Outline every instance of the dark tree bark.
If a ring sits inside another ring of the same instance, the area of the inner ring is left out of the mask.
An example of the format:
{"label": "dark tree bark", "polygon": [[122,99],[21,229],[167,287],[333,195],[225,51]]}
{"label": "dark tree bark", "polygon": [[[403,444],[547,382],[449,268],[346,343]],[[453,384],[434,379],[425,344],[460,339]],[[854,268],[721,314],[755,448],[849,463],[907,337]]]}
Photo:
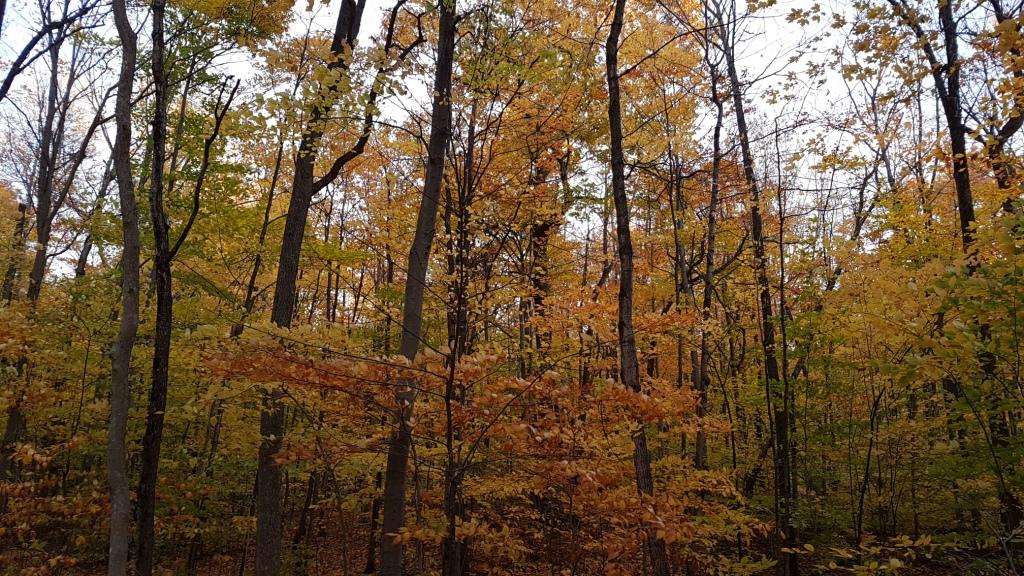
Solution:
{"label": "dark tree bark", "polygon": [[[404,299],[400,353],[409,360],[414,360],[420,345],[423,301],[431,249],[434,237],[447,147],[451,132],[451,89],[456,29],[456,0],[438,0],[439,21],[437,52],[433,91],[431,129],[427,151],[428,156],[423,190],[413,242],[409,252]],[[402,572],[403,546],[395,543],[393,537],[404,524],[405,494],[409,453],[411,448],[411,432],[409,424],[416,396],[416,387],[410,382],[400,382],[396,394],[395,429],[389,443],[383,500],[383,531],[380,572],[381,576],[400,576]]]}
{"label": "dark tree bark", "polygon": [[[340,95],[334,83],[329,80],[321,85],[307,121],[295,160],[292,190],[283,236],[271,313],[271,320],[283,329],[291,326],[296,300],[296,283],[303,239],[310,206],[314,192],[314,170],[328,114]],[[276,390],[264,395],[260,423],[261,442],[259,449],[256,497],[257,501],[256,576],[278,576],[281,571],[282,511],[282,471],[273,461],[274,454],[280,450],[284,434],[285,417],[282,391]],[[339,13],[331,45],[332,62],[328,66],[328,74],[343,74],[347,71],[360,26],[365,0],[343,0]]]}
{"label": "dark tree bark", "polygon": [[118,334],[111,351],[112,364],[109,421],[107,447],[107,472],[111,504],[111,519],[108,564],[108,576],[125,576],[127,572],[130,509],[127,462],[126,438],[130,400],[130,374],[132,351],[138,325],[140,239],[134,185],[132,181],[130,157],[131,133],[131,97],[136,61],[136,36],[127,15],[126,0],[113,0],[112,9],[122,51],[122,59],[117,91],[115,110],[116,133],[113,150],[113,166],[119,193],[122,224],[123,246],[121,261],[122,283],[120,323]]}
{"label": "dark tree bark", "polygon": [[[620,361],[620,375],[622,384],[634,392],[641,393],[641,387],[635,337],[632,320],[633,302],[633,249],[631,237],[629,208],[625,185],[625,165],[618,63],[619,42],[624,20],[625,0],[615,0],[614,13],[605,49],[608,91],[608,110],[613,199],[615,208],[619,267],[618,319],[617,323]],[[650,456],[646,440],[646,434],[642,423],[638,423],[632,434],[634,445],[634,464],[637,487],[643,498],[653,498],[654,490]],[[657,538],[653,530],[646,528],[646,549],[653,576],[668,576],[670,571],[665,540]]]}
{"label": "dark tree bark", "polygon": [[[706,245],[704,257],[703,290],[701,309],[702,326],[700,341],[699,377],[697,386],[699,394],[697,409],[698,418],[703,419],[708,414],[708,390],[710,386],[709,367],[711,357],[708,329],[712,314],[714,269],[717,217],[720,187],[721,149],[721,132],[724,113],[722,101],[718,91],[718,66],[711,62],[709,57],[711,100],[716,112],[712,141],[712,161],[709,205],[707,218]],[[696,436],[695,457],[694,464],[699,469],[707,469],[707,447],[706,434],[701,426]]]}
{"label": "dark tree bark", "polygon": [[795,546],[797,535],[793,520],[793,509],[796,497],[792,466],[793,443],[791,438],[792,406],[788,381],[780,371],[776,344],[775,323],[768,271],[760,192],[746,118],[742,89],[735,61],[735,31],[730,31],[721,9],[716,9],[716,16],[720,25],[719,34],[729,80],[741,151],[743,171],[750,198],[751,237],[754,250],[754,270],[758,296],[766,393],[774,422],[773,430],[777,524],[784,542],[777,546],[777,570],[780,575],[795,576],[799,573],[798,559],[795,554],[783,552],[782,548]]}
{"label": "dark tree bark", "polygon": [[953,2],[939,2],[938,15],[944,46],[945,62],[941,63],[930,38],[923,29],[906,0],[888,0],[897,18],[912,31],[930,65],[935,88],[946,119],[952,157],[953,177],[956,195],[961,235],[964,252],[971,255],[974,238],[973,226],[975,218],[966,144],[968,130],[963,122],[960,74],[961,65],[958,48],[957,27]]}
{"label": "dark tree bark", "polygon": [[[328,81],[321,85],[305,126],[295,162],[291,196],[284,231],[271,319],[278,325],[284,327],[290,326],[295,306],[295,281],[297,277],[303,237],[314,190],[314,170],[328,114],[340,95],[333,83]],[[343,0],[332,41],[331,52],[333,60],[328,66],[328,75],[343,74],[348,70],[351,53],[358,35],[365,0]]]}
{"label": "dark tree bark", "polygon": [[151,123],[152,153],[149,198],[151,223],[154,238],[153,277],[157,302],[152,366],[146,426],[143,439],[137,507],[138,529],[138,555],[136,559],[136,576],[151,576],[154,562],[156,489],[166,407],[173,307],[169,226],[164,206],[164,166],[166,154],[167,110],[164,22],[165,0],[153,0],[151,5],[153,22],[151,63],[154,89],[154,110]]}

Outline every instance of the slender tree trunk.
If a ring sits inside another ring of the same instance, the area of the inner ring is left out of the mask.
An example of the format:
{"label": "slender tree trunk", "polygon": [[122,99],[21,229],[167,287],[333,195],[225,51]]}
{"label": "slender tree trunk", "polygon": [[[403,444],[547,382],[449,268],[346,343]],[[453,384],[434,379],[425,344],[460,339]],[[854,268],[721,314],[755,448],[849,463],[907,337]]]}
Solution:
{"label": "slender tree trunk", "polygon": [[140,239],[135,194],[131,174],[130,152],[131,140],[131,97],[136,60],[136,37],[127,15],[126,0],[112,0],[112,9],[122,51],[122,60],[118,83],[115,109],[116,133],[113,151],[113,166],[119,193],[122,223],[123,247],[121,260],[122,282],[120,325],[117,337],[111,350],[112,366],[107,451],[107,472],[111,504],[111,514],[108,565],[108,576],[127,576],[130,511],[126,439],[130,398],[130,374],[132,351],[138,325]]}
{"label": "slender tree trunk", "polygon": [[382,472],[378,471],[375,477],[374,493],[371,503],[370,520],[368,534],[367,559],[363,574],[376,574],[376,568],[377,537],[381,503],[379,494],[383,483],[383,476]]}
{"label": "slender tree trunk", "polygon": [[257,283],[262,267],[262,252],[265,246],[271,219],[271,213],[283,155],[283,143],[283,135],[277,151],[262,222],[252,269],[246,288],[243,304],[243,318],[231,327],[231,337],[237,337],[242,334],[245,320],[250,316],[255,305]]}
{"label": "slender tree trunk", "polygon": [[[291,195],[283,236],[271,315],[272,321],[278,326],[286,328],[291,326],[296,304],[296,289],[301,251],[308,214],[314,191],[314,170],[327,114],[338,96],[337,89],[324,83],[319,89],[302,137],[295,163]],[[264,395],[260,423],[261,442],[259,449],[257,477],[257,497],[256,576],[279,576],[281,569],[282,508],[282,471],[274,461],[274,454],[280,450],[285,432],[285,417],[282,391],[278,389]],[[332,61],[328,66],[329,70],[344,73],[348,68],[350,55],[358,35],[365,0],[342,0],[331,46]]]}
{"label": "slender tree trunk", "polygon": [[[633,299],[633,250],[630,227],[630,218],[625,185],[625,169],[618,64],[619,40],[623,25],[625,6],[625,0],[615,0],[614,13],[605,49],[609,100],[608,106],[613,200],[615,208],[619,266],[618,320],[617,324],[620,353],[620,372],[622,384],[634,392],[641,393],[641,386],[634,330],[632,321]],[[650,457],[643,424],[638,422],[632,434],[634,445],[634,463],[637,487],[643,499],[653,498],[654,490]],[[646,555],[650,562],[653,576],[668,576],[670,572],[665,541],[656,537],[655,532],[647,527],[645,531]]]}
{"label": "slender tree trunk", "polygon": [[[408,258],[407,279],[403,303],[403,320],[400,353],[410,360],[414,359],[419,348],[421,333],[423,301],[431,249],[434,237],[445,161],[445,155],[451,132],[451,82],[456,30],[456,0],[438,0],[439,26],[432,108],[431,129],[427,152],[428,156],[424,185],[413,242]],[[394,415],[396,429],[393,433],[389,445],[383,497],[383,536],[381,546],[380,576],[400,576],[402,572],[403,546],[395,543],[393,537],[404,524],[405,490],[409,454],[411,446],[411,432],[409,424],[416,396],[415,387],[401,382],[396,395],[397,410]]]}
{"label": "slender tree trunk", "polygon": [[[710,386],[709,367],[711,355],[708,333],[712,313],[714,269],[717,215],[720,188],[721,148],[720,140],[723,117],[723,105],[718,90],[717,66],[710,65],[711,99],[716,111],[716,118],[713,133],[713,148],[710,197],[707,220],[707,232],[701,310],[702,324],[700,342],[699,381],[698,388],[700,396],[697,408],[697,416],[702,419],[708,414],[708,390]],[[696,440],[695,467],[702,469],[707,468],[707,458],[706,435],[702,427],[698,431]]]}
{"label": "slender tree trunk", "polygon": [[774,448],[776,493],[779,527],[784,543],[778,552],[778,574],[786,576],[796,576],[798,572],[798,557],[794,554],[782,552],[781,548],[796,546],[796,530],[791,518],[796,495],[793,491],[791,457],[792,453],[791,424],[791,409],[782,386],[783,382],[777,356],[773,307],[768,276],[760,193],[746,119],[741,85],[735,64],[734,39],[724,30],[720,32],[730,82],[742,157],[743,169],[750,196],[751,237],[754,245],[754,257],[755,277],[758,293],[766,385],[774,413]]}
{"label": "slender tree trunk", "polygon": [[152,136],[153,152],[151,166],[149,205],[154,241],[153,272],[157,302],[151,380],[146,426],[143,438],[140,477],[138,492],[138,555],[136,561],[136,576],[152,576],[155,552],[155,520],[156,492],[169,380],[169,360],[171,344],[172,311],[171,254],[169,235],[169,225],[164,208],[164,166],[166,151],[167,111],[164,23],[165,0],[153,0],[151,5],[153,22],[152,38],[153,44],[151,61],[154,89],[154,111],[152,121]]}
{"label": "slender tree trunk", "polygon": [[939,18],[944,38],[947,65],[945,75],[946,90],[944,94],[940,94],[941,103],[946,117],[952,155],[953,176],[957,199],[961,235],[964,252],[973,259],[974,230],[975,216],[969,169],[969,161],[966,144],[967,130],[963,124],[960,94],[960,66],[956,22],[953,12],[954,6],[952,2],[939,2]]}

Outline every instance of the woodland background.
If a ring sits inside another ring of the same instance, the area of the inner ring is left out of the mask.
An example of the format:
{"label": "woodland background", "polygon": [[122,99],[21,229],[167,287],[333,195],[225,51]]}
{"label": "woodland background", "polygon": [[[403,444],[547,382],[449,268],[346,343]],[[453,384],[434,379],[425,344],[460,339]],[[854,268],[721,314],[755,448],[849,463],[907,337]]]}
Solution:
{"label": "woodland background", "polygon": [[1021,126],[1024,122],[1024,3],[1020,0],[856,0],[840,3],[708,0],[356,0],[293,6],[288,0],[0,0],[0,408],[0,574],[375,574],[716,574],[1020,574],[1024,567],[1024,446],[1024,206],[1021,202]]}

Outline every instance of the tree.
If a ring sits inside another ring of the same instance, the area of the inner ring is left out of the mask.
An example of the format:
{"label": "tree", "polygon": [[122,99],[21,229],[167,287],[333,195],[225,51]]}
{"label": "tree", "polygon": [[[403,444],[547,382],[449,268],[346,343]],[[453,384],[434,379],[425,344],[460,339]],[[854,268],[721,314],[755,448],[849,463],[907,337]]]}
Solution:
{"label": "tree", "polygon": [[[749,210],[751,237],[754,252],[753,265],[758,295],[758,306],[760,318],[761,344],[764,360],[764,377],[773,424],[770,432],[774,443],[776,515],[781,537],[787,547],[794,547],[797,536],[793,518],[797,494],[793,466],[794,444],[791,436],[793,424],[793,397],[787,375],[780,369],[775,334],[776,330],[768,271],[761,194],[751,144],[751,135],[747,124],[743,92],[735,57],[736,35],[735,4],[713,4],[713,11],[728,75],[742,158],[743,171],[749,196]],[[794,576],[800,571],[796,554],[784,551],[779,545],[779,574]]]}
{"label": "tree", "polygon": [[[445,156],[450,136],[452,72],[456,33],[456,0],[439,0],[437,5],[438,19],[438,40],[435,64],[430,132],[427,148],[427,165],[414,236],[407,263],[406,283],[402,309],[402,332],[399,353],[411,362],[415,359],[421,343],[423,306],[431,248],[433,243],[445,164]],[[403,545],[394,541],[394,536],[404,524],[407,471],[412,438],[410,421],[417,394],[415,386],[409,382],[399,382],[395,392],[394,429],[388,444],[387,465],[384,482],[382,528],[385,536],[381,543],[381,558],[380,575],[385,576],[400,576],[402,572]]]}
{"label": "tree", "polygon": [[126,576],[128,563],[130,501],[126,439],[131,397],[131,359],[138,327],[140,237],[130,158],[131,130],[131,100],[136,61],[136,35],[128,18],[126,4],[123,0],[116,0],[112,6],[122,53],[115,105],[116,132],[112,157],[120,200],[123,241],[121,263],[121,306],[118,335],[110,351],[112,362],[109,420],[106,457],[108,481],[111,497],[110,530],[107,576]]}
{"label": "tree", "polygon": [[[608,115],[610,130],[610,151],[612,178],[612,193],[615,206],[619,267],[618,319],[617,326],[619,345],[621,384],[636,394],[642,393],[633,324],[633,247],[631,238],[629,209],[625,186],[625,161],[622,144],[621,98],[619,84],[618,52],[625,11],[625,0],[615,0],[613,17],[605,49],[608,89]],[[642,495],[649,497],[653,496],[654,490],[650,458],[645,431],[642,424],[631,432],[634,445],[634,464],[637,488]],[[655,576],[666,576],[670,573],[665,542],[647,528],[646,533],[647,554]]]}

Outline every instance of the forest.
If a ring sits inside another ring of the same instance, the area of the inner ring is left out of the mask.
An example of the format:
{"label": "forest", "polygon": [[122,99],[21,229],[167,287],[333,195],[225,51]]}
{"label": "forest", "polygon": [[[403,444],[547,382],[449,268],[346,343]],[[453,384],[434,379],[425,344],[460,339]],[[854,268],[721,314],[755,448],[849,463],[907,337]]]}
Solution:
{"label": "forest", "polygon": [[461,576],[1020,575],[1024,562],[1024,0],[160,0],[0,0],[0,574],[87,576]]}

